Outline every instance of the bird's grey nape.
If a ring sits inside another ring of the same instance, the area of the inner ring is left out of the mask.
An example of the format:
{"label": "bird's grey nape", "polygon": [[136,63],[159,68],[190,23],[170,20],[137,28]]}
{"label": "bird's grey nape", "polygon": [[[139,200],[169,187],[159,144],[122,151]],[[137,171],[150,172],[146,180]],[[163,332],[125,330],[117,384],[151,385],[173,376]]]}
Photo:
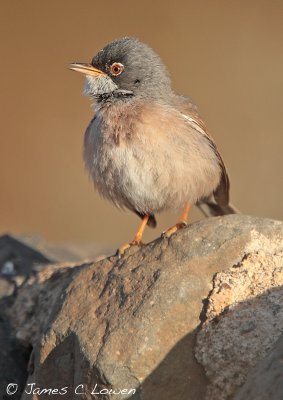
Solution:
{"label": "bird's grey nape", "polygon": [[88,96],[97,97],[104,94],[109,94],[113,92],[118,88],[117,86],[109,76],[105,75],[101,76],[95,77],[90,76],[86,76],[84,91],[84,94]]}

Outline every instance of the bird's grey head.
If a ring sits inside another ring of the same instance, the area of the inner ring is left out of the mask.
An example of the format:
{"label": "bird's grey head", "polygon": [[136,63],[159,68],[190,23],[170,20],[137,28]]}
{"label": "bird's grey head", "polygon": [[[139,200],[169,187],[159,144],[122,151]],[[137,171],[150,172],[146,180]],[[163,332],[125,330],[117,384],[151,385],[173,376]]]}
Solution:
{"label": "bird's grey head", "polygon": [[160,58],[150,47],[134,38],[121,38],[110,43],[97,53],[90,64],[85,64],[77,63],[71,64],[70,68],[79,72],[86,74],[85,94],[94,97],[99,101],[108,100],[127,100],[131,98],[156,99],[162,99],[167,97],[171,92],[171,82],[166,68]]}

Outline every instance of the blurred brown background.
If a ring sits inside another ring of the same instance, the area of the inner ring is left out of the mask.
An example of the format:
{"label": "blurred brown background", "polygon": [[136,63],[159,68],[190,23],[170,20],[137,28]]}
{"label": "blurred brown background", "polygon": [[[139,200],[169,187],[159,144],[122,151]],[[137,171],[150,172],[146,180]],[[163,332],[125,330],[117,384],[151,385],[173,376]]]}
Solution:
{"label": "blurred brown background", "polygon": [[[283,97],[283,0],[261,0],[147,1],[137,2],[133,1],[55,0],[44,1],[26,0],[22,2],[14,0],[2,1],[0,19],[1,41],[1,105],[0,183],[1,187],[0,231],[21,234],[38,234],[55,243],[98,243],[115,247],[131,238],[139,221],[136,216],[118,211],[96,194],[84,171],[81,154],[84,130],[92,116],[89,100],[82,96],[83,77],[66,69],[71,61],[90,61],[93,55],[106,43],[121,36],[135,36],[151,45],[161,56],[170,70],[175,91],[191,96],[197,103],[216,141],[229,170],[232,183],[232,202],[245,213],[279,219],[283,218],[282,121]],[[175,221],[176,215],[162,214],[157,231],[148,230],[144,239],[150,240]],[[193,219],[201,216],[194,211]]]}

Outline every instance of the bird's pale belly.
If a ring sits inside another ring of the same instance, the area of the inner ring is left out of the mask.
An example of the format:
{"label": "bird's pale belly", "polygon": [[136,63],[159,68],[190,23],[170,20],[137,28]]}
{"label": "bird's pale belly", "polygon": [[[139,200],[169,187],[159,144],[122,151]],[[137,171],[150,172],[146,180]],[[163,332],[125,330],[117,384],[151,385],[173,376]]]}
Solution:
{"label": "bird's pale belly", "polygon": [[170,146],[153,150],[144,142],[126,142],[119,145],[102,143],[96,140],[88,143],[85,149],[85,157],[86,165],[97,189],[102,195],[110,200],[119,207],[124,207],[142,212],[157,212],[166,209],[175,209],[183,206],[187,200],[193,205],[201,198],[211,195],[219,183],[220,175],[220,170],[217,162],[210,159],[203,161],[200,168],[199,164],[192,159],[187,163],[182,155],[175,153]]}

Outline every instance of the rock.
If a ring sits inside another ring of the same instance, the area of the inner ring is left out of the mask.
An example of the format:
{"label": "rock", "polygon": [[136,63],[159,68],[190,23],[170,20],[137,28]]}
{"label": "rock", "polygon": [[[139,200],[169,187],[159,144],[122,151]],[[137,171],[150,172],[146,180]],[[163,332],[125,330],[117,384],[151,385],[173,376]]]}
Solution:
{"label": "rock", "polygon": [[240,262],[222,272],[217,273],[213,279],[213,288],[207,299],[207,306],[203,315],[204,321],[200,331],[197,336],[196,357],[204,367],[211,383],[208,388],[206,399],[211,400],[224,400],[235,394],[245,381],[249,372],[258,361],[262,359],[273,346],[283,329],[283,235],[266,236],[256,231],[252,231],[253,240],[246,245],[246,253]]}
{"label": "rock", "polygon": [[[219,394],[227,400],[243,384],[250,369],[265,355],[281,332],[282,305],[279,300],[282,279],[283,222],[237,215],[204,220],[191,225],[169,238],[161,238],[141,248],[131,248],[121,260],[114,256],[98,262],[79,265],[58,265],[55,272],[49,265],[26,281],[20,289],[10,314],[19,341],[34,348],[30,362],[29,383],[26,387],[27,392],[34,390],[34,395],[23,394],[22,399],[50,399],[51,390],[67,391],[66,398],[95,399],[110,399],[109,390],[116,390],[115,399],[152,400],[200,400]],[[75,396],[75,389],[86,394]],[[65,397],[55,392],[53,398]],[[50,391],[38,395],[43,388]],[[100,394],[91,395],[93,389]],[[237,334],[241,334],[241,340],[237,340]],[[197,347],[195,343],[198,332]]]}
{"label": "rock", "polygon": [[24,388],[27,377],[27,365],[31,349],[29,343],[23,345],[16,337],[7,314],[13,302],[18,290],[25,280],[32,276],[35,272],[34,268],[43,267],[43,265],[50,262],[45,256],[30,247],[25,245],[9,235],[0,237],[0,399],[7,399],[11,397],[6,392],[6,387],[10,382],[14,382],[19,386],[19,390],[13,397],[14,400],[20,399],[20,391]]}
{"label": "rock", "polygon": [[27,365],[31,349],[22,345],[15,337],[7,319],[3,321],[1,316],[0,325],[0,398],[4,400],[12,398],[6,394],[7,385],[12,382],[17,384],[20,390],[13,396],[13,400],[19,400],[21,396],[21,392],[24,388],[28,374],[27,369]]}
{"label": "rock", "polygon": [[0,236],[0,270],[1,275],[10,278],[16,275],[26,277],[32,274],[33,268],[37,265],[43,265],[51,261],[42,254],[29,246],[22,243],[16,239],[8,235]]}
{"label": "rock", "polygon": [[283,370],[282,366],[283,354],[283,335],[282,333],[279,339],[273,348],[268,354],[256,367],[248,377],[247,381],[235,398],[235,400],[276,400],[283,399]]}
{"label": "rock", "polygon": [[0,300],[3,298],[11,296],[14,293],[15,289],[15,285],[7,279],[3,278],[0,278]]}

